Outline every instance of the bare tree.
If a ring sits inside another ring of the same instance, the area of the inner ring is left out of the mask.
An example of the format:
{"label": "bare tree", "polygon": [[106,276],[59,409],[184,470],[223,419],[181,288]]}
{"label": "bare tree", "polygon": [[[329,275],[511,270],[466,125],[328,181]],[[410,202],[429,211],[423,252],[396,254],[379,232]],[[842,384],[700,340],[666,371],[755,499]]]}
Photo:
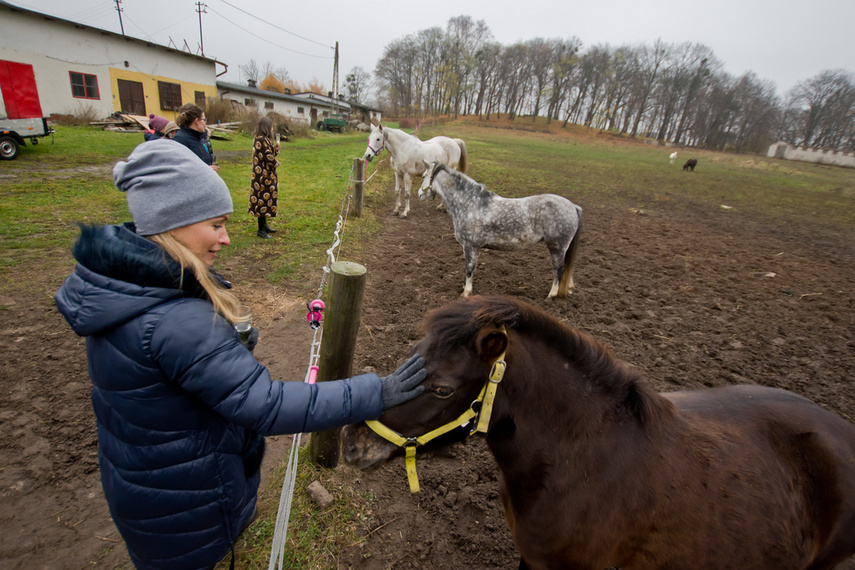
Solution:
{"label": "bare tree", "polygon": [[787,115],[790,122],[791,142],[808,146],[841,150],[851,148],[851,140],[855,118],[855,76],[850,72],[842,70],[826,70],[814,77],[797,84],[790,93]]}
{"label": "bare tree", "polygon": [[345,78],[348,97],[351,101],[358,103],[363,103],[367,95],[371,76],[361,66],[355,66]]}
{"label": "bare tree", "polygon": [[660,70],[666,58],[669,47],[659,39],[650,47],[642,46],[637,50],[638,56],[638,66],[634,84],[635,88],[636,98],[634,111],[636,115],[630,135],[637,136],[640,123],[647,113],[650,105],[651,96],[659,79]]}
{"label": "bare tree", "polygon": [[459,16],[449,19],[446,32],[446,58],[449,83],[453,84],[453,88],[450,94],[451,113],[455,115],[461,112],[466,112],[467,102],[472,99],[475,83],[471,80],[475,62],[475,54],[484,43],[492,40],[492,35],[484,20],[474,21],[468,16]]}
{"label": "bare tree", "polygon": [[380,89],[386,91],[385,97],[392,106],[394,113],[409,116],[413,113],[414,91],[414,66],[417,54],[412,36],[409,36],[401,40],[396,40],[385,47],[383,57],[378,61],[375,71],[375,75]]}
{"label": "bare tree", "polygon": [[495,98],[495,91],[494,86],[498,78],[498,69],[502,48],[500,44],[491,42],[482,46],[475,54],[475,67],[474,71],[477,91],[477,95],[474,112],[480,118],[483,110],[486,114],[488,120],[492,107],[492,102]]}
{"label": "bare tree", "polygon": [[557,119],[562,105],[568,94],[568,86],[573,76],[573,71],[579,61],[578,53],[581,48],[581,41],[575,37],[565,40],[555,40],[552,49],[553,56],[549,102],[547,112],[547,123],[551,123],[553,118]]}
{"label": "bare tree", "polygon": [[243,77],[256,83],[258,83],[261,76],[261,72],[255,60],[251,59],[247,64],[243,65],[239,65],[239,69],[240,73]]}
{"label": "bare tree", "polygon": [[534,99],[532,117],[532,121],[535,121],[540,112],[541,106],[541,102],[544,97],[554,62],[555,55],[554,50],[555,42],[545,40],[541,38],[536,38],[527,42],[527,51],[528,67],[532,80],[532,91]]}
{"label": "bare tree", "polygon": [[783,107],[772,85],[749,73],[737,79],[719,71],[722,66],[708,46],[691,43],[673,45],[657,40],[650,46],[594,46],[584,51],[578,38],[522,41],[506,47],[494,42],[486,24],[461,16],[449,19],[446,29],[430,28],[388,44],[374,71],[379,98],[390,105],[392,114],[410,115],[475,113],[488,119],[505,112],[510,120],[521,114],[532,114],[532,121],[545,114],[548,122],[564,116],[563,127],[572,122],[599,128],[655,137],[660,141],[757,152],[776,136],[792,142],[800,142],[840,149],[855,147],[855,80],[850,72],[825,72],[797,86]]}

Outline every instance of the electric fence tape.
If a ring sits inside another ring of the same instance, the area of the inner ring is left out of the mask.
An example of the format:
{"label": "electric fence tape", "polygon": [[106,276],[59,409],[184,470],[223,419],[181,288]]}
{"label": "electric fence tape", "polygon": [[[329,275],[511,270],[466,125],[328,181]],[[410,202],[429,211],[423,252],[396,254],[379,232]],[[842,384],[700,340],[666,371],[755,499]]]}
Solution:
{"label": "electric fence tape", "polygon": [[[295,484],[298,461],[298,455],[301,443],[302,434],[295,434],[292,438],[275,524],[268,570],[283,569],[284,552]],[[347,191],[342,201],[332,244],[326,251],[327,259],[326,265],[322,268],[322,276],[318,290],[317,299],[321,297],[323,293],[327,277],[331,270],[331,266],[336,260],[336,247],[340,253],[342,239],[341,235],[346,225],[349,208],[352,198],[353,167],[346,187]],[[309,365],[303,383],[314,383],[314,376],[317,371],[317,363],[319,359],[322,336],[320,321],[311,321],[314,333],[310,351]],[[310,305],[310,316],[312,313],[313,306]]]}

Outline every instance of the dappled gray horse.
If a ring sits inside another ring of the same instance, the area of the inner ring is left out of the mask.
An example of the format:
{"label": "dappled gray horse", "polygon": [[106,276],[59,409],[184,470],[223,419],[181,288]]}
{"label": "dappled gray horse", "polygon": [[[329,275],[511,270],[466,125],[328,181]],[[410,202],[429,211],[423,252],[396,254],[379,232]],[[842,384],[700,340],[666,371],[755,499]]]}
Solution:
{"label": "dappled gray horse", "polygon": [[472,278],[476,267],[479,248],[509,250],[544,241],[549,250],[553,268],[553,285],[547,297],[565,297],[574,286],[572,273],[577,251],[582,218],[582,208],[563,197],[551,193],[515,199],[504,198],[492,192],[466,175],[435,162],[425,162],[425,175],[418,195],[422,201],[439,194],[452,218],[455,237],[464,249],[465,265],[465,284],[462,296],[469,296],[472,291]]}

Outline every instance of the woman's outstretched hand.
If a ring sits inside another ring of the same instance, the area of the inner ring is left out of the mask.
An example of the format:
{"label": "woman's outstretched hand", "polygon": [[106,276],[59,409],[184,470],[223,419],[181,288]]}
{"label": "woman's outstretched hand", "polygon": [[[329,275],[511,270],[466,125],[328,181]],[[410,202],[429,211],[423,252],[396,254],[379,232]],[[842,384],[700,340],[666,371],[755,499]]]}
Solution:
{"label": "woman's outstretched hand", "polygon": [[425,388],[419,385],[425,378],[427,373],[424,369],[425,359],[417,354],[411,357],[392,374],[381,379],[383,409],[389,408],[401,404],[414,398],[421,394]]}

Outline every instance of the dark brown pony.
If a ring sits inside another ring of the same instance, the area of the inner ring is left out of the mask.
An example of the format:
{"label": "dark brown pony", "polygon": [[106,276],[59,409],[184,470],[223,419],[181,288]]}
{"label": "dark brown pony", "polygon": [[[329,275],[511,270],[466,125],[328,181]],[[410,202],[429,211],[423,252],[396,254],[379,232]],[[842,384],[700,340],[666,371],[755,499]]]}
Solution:
{"label": "dark brown pony", "polygon": [[687,160],[683,167],[683,171],[689,170],[693,171],[697,164],[697,159],[692,158],[692,159]]}
{"label": "dark brown pony", "polygon": [[[500,492],[506,518],[522,560],[520,567],[535,569],[577,568],[760,569],[830,569],[855,552],[855,426],[793,392],[751,385],[659,394],[646,385],[636,371],[613,357],[605,346],[522,301],[499,297],[469,297],[435,310],[426,317],[426,335],[413,350],[426,358],[426,391],[419,398],[385,412],[380,421],[406,436],[418,436],[459,416],[475,399],[489,376],[492,364],[505,349],[507,368],[498,388],[486,438],[500,470]],[[362,424],[345,431],[345,459],[364,468],[382,463],[395,447],[367,434]]]}

